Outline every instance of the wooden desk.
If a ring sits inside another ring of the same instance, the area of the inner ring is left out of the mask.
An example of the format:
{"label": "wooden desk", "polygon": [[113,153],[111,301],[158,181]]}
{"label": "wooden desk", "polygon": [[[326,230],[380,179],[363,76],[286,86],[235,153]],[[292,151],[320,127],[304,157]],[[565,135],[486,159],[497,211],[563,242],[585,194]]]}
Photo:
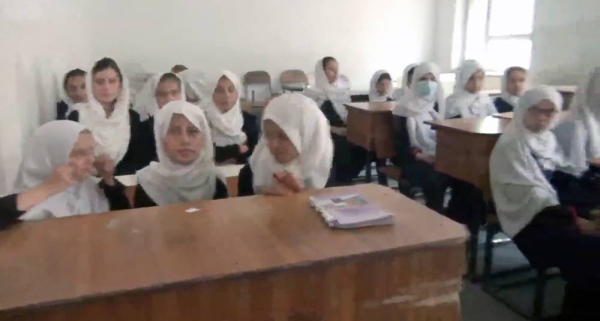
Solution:
{"label": "wooden desk", "polygon": [[[464,268],[464,245],[467,235],[463,227],[388,188],[370,184],[333,189],[337,192],[358,191],[367,199],[396,214],[395,225],[354,230],[334,230],[327,227],[320,216],[308,206],[308,192],[290,197],[258,196],[221,200],[23,223],[0,233],[0,320],[57,320],[116,321],[149,320],[411,320],[460,320],[459,296]],[[200,212],[189,214],[183,211],[191,206],[201,208]]]}
{"label": "wooden desk", "polygon": [[492,116],[496,118],[512,120],[513,116],[514,116],[514,112],[506,112],[504,113],[499,113],[492,115]]}
{"label": "wooden desk", "polygon": [[[347,128],[346,136],[349,142],[364,148],[369,152],[375,152],[376,157],[380,159],[392,158],[396,154],[393,136],[393,130],[392,111],[396,105],[392,102],[369,102],[367,103],[350,103],[345,105],[348,111],[348,115],[346,124]],[[366,178],[369,183],[371,179],[370,165],[372,161],[369,156],[367,160]]]}
{"label": "wooden desk", "polygon": [[[428,122],[437,132],[437,140],[435,164],[435,169],[452,177],[472,184],[482,192],[486,200],[491,199],[491,189],[489,181],[489,159],[496,142],[511,119],[502,119],[489,116],[481,118],[459,119],[450,119]],[[471,278],[475,278],[477,267],[478,237],[484,208],[467,214],[468,225],[471,236],[470,245],[470,253],[468,273]]]}

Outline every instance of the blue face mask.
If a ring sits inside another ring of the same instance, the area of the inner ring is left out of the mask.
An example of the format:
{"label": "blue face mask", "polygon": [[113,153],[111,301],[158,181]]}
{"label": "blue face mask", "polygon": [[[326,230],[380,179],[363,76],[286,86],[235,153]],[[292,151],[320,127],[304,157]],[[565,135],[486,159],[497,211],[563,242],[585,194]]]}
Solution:
{"label": "blue face mask", "polygon": [[429,80],[422,80],[417,83],[417,91],[421,97],[430,97],[434,96],[437,92],[438,86],[437,82],[436,82]]}

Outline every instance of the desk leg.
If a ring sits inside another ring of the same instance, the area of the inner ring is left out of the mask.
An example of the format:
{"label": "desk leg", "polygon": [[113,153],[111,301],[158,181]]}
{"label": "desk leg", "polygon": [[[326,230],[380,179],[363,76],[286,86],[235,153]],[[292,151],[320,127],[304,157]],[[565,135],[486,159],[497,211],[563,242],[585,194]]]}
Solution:
{"label": "desk leg", "polygon": [[366,158],[365,173],[365,177],[366,183],[371,183],[372,181],[371,169],[372,161],[372,153],[368,151],[367,152]]}
{"label": "desk leg", "polygon": [[467,223],[469,231],[471,235],[469,249],[468,275],[469,279],[476,280],[477,276],[477,266],[479,242],[479,233],[481,225],[481,219],[483,216],[485,209],[485,204],[480,204],[481,195],[479,190],[473,187],[470,199],[472,202],[468,212],[468,219]]}

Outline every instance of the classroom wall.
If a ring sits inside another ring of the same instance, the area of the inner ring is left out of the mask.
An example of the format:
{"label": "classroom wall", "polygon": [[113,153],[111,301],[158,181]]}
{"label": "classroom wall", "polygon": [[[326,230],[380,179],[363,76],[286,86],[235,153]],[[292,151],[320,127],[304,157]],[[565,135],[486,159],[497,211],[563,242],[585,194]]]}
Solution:
{"label": "classroom wall", "polygon": [[317,60],[329,54],[339,59],[341,71],[349,77],[354,89],[366,90],[373,72],[384,67],[398,77],[406,64],[431,58],[431,39],[433,32],[433,0],[303,0],[224,0],[220,1],[208,0],[189,1],[185,0],[160,1],[136,0],[105,0],[90,2],[91,21],[93,40],[93,55],[97,57],[108,55],[125,62],[139,61],[150,71],[168,70],[173,64],[180,63],[203,70],[209,74],[227,68],[241,75],[249,70],[267,70],[275,80],[283,70],[298,68],[312,73]]}
{"label": "classroom wall", "polygon": [[536,83],[544,83],[554,85],[579,85],[587,73],[595,66],[600,66],[600,42],[598,38],[598,30],[600,30],[600,13],[598,0],[536,0],[533,38],[532,63],[531,69]]}

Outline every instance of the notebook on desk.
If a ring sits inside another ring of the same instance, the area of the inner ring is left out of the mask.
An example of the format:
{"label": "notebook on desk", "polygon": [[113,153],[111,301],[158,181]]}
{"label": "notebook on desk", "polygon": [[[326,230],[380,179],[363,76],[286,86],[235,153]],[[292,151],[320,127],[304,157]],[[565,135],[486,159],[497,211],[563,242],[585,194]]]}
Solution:
{"label": "notebook on desk", "polygon": [[386,211],[375,205],[368,202],[358,194],[353,193],[347,194],[334,194],[314,196],[310,197],[311,206],[317,210],[330,227],[347,229],[371,226],[390,225],[394,223],[393,214]]}

